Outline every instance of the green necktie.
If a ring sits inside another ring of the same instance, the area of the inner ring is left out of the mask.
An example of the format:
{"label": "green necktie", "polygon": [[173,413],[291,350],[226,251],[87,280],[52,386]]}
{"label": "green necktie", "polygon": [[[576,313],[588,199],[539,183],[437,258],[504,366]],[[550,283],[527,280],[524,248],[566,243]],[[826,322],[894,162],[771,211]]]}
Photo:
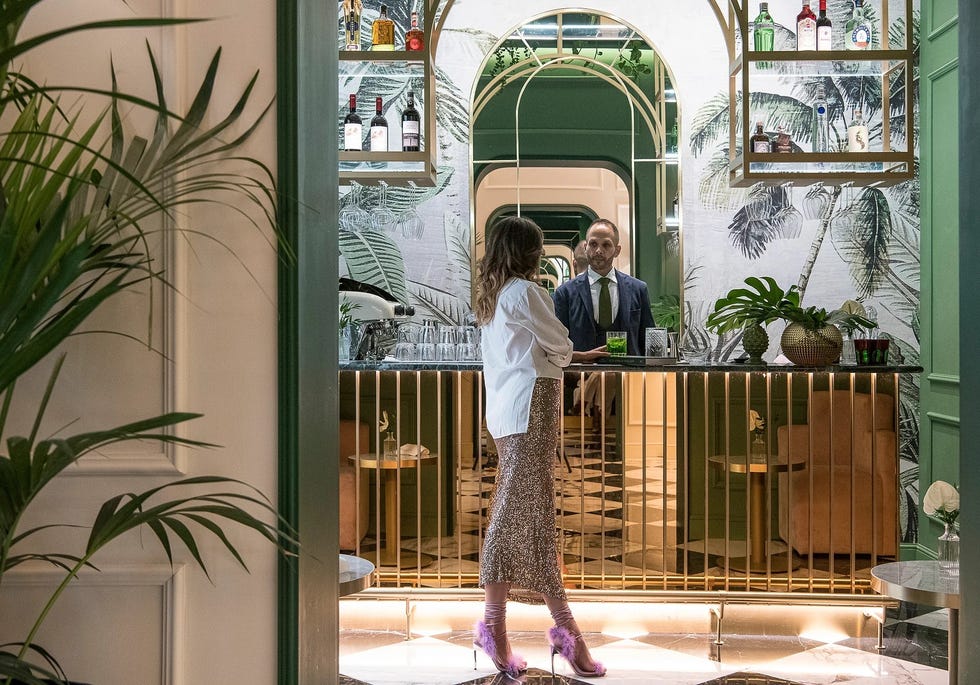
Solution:
{"label": "green necktie", "polygon": [[613,323],[611,298],[609,288],[610,279],[607,277],[601,277],[598,281],[600,284],[600,289],[598,301],[598,323],[601,328],[608,329]]}

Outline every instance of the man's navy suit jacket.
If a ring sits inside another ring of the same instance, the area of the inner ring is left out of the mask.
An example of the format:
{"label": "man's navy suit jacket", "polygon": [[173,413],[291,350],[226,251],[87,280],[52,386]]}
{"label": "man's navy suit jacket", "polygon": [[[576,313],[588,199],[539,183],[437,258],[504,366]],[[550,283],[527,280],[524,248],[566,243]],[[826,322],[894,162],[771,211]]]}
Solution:
{"label": "man's navy suit jacket", "polygon": [[[596,323],[587,271],[559,286],[553,297],[557,316],[568,329],[573,348],[578,351],[586,351],[604,345],[606,330],[600,328]],[[655,325],[650,309],[649,296],[646,283],[616,270],[619,303],[617,316],[608,330],[625,331],[627,335],[627,354],[637,356],[643,355],[645,347],[645,329]]]}

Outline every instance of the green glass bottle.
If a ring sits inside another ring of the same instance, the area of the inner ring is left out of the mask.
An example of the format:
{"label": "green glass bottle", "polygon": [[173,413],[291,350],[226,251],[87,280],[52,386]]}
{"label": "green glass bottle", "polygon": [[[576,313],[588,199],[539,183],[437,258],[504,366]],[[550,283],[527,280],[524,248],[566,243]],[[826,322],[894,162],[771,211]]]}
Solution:
{"label": "green glass bottle", "polygon": [[761,2],[759,14],[754,21],[754,50],[758,52],[767,51],[772,51],[774,48],[774,22],[768,10],[768,2]]}

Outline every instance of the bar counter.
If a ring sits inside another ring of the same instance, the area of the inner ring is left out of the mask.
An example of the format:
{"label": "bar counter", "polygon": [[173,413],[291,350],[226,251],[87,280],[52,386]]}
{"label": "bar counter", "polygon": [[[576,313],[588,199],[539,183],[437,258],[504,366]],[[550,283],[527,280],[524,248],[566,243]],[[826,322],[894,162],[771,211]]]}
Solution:
{"label": "bar counter", "polygon": [[[870,568],[898,558],[903,497],[899,479],[901,431],[908,424],[900,393],[909,392],[922,368],[908,365],[805,367],[786,365],[649,363],[631,357],[627,362],[573,365],[565,369],[559,450],[555,457],[557,532],[566,588],[595,591],[644,590],[674,593],[716,591],[872,594]],[[483,426],[484,404],[481,363],[398,361],[341,363],[341,548],[374,562],[378,587],[460,589],[477,587],[480,547],[496,470],[496,447]]]}

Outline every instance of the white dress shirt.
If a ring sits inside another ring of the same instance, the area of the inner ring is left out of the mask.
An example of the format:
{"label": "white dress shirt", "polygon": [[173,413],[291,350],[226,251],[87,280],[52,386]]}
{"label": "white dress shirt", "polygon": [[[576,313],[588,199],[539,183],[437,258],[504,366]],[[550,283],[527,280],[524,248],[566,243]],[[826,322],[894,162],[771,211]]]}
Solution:
{"label": "white dress shirt", "polygon": [[481,343],[486,394],[486,417],[488,431],[493,438],[527,432],[530,404],[534,383],[538,377],[561,379],[562,369],[570,363],[573,349],[567,330],[555,315],[553,302],[546,290],[537,284],[523,279],[512,278],[504,285],[499,294],[493,319],[482,327]]}
{"label": "white dress shirt", "polygon": [[[602,287],[598,280],[603,277],[589,266],[587,270],[587,276],[589,280],[594,318],[598,323],[599,307],[599,294]],[[608,285],[611,303],[611,318],[614,322],[618,313],[619,298],[618,297],[618,283],[615,269],[611,269],[606,276],[610,281]]]}

